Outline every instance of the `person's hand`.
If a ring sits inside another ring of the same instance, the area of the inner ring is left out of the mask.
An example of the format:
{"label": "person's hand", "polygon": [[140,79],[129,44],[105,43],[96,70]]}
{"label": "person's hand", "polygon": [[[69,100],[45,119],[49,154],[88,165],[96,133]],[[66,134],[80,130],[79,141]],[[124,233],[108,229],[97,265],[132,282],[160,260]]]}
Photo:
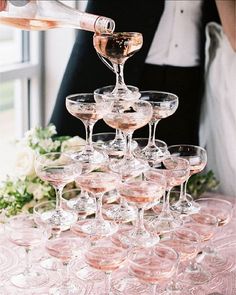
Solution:
{"label": "person's hand", "polygon": [[3,11],[6,7],[7,1],[5,0],[0,0],[0,11]]}

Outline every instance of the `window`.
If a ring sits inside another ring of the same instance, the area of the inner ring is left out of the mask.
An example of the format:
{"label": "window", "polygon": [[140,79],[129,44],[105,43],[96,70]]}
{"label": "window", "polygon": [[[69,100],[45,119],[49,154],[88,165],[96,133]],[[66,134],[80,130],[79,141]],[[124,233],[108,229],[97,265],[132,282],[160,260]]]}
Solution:
{"label": "window", "polygon": [[0,144],[0,159],[1,163],[0,174],[4,171],[8,171],[6,165],[11,157],[12,142],[16,139],[22,136],[25,131],[31,127],[43,123],[43,115],[42,110],[43,106],[41,77],[43,62],[42,45],[43,47],[43,33],[39,32],[28,32],[5,26],[0,26],[0,135],[1,139]]}

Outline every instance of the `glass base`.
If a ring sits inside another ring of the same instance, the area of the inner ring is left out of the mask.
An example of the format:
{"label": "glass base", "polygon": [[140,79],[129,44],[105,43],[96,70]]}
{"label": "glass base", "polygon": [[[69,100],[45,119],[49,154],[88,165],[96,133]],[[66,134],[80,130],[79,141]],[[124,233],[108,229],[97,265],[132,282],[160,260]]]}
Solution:
{"label": "glass base", "polygon": [[82,260],[78,259],[77,259],[73,261],[70,266],[70,272],[74,274],[76,278],[86,282],[90,281],[93,282],[99,282],[104,281],[105,277],[105,276],[104,272],[102,272],[91,267]]}
{"label": "glass base", "polygon": [[102,165],[108,161],[108,156],[104,153],[102,151],[98,151],[94,149],[90,151],[83,151],[75,153],[74,153],[71,155],[74,160],[79,161],[82,165],[82,173],[87,173],[92,171],[92,170],[100,168]]}
{"label": "glass base", "polygon": [[186,194],[186,200],[179,200],[171,205],[171,210],[172,210],[179,213],[180,214],[186,214],[184,215],[194,214],[198,212],[199,212],[200,208],[199,204],[195,203],[192,198],[190,194]]}
{"label": "glass base", "polygon": [[46,259],[45,259],[40,262],[40,266],[45,269],[48,270],[52,271],[56,271],[61,268],[61,263],[57,262],[59,261],[51,257],[50,257]]}
{"label": "glass base", "polygon": [[[149,164],[153,164],[151,166],[161,162],[166,159],[169,155],[169,153],[166,146],[162,148],[156,145],[149,145],[151,146],[147,146],[142,149],[141,148],[137,148],[135,151],[135,155],[140,158],[149,162]],[[157,145],[158,144],[158,140],[156,140]],[[160,141],[160,145],[162,142],[163,141]]]}
{"label": "glass base", "polygon": [[163,295],[185,295],[183,294],[187,295],[188,294],[189,295],[189,290],[187,290],[188,293],[186,294],[184,291],[183,285],[182,287],[179,283],[171,283],[168,285],[167,286],[165,290],[162,294]]}
{"label": "glass base", "polygon": [[124,85],[117,87],[119,86],[115,86],[115,87],[112,91],[109,96],[109,98],[111,97],[116,100],[119,99],[119,100],[123,100],[131,102],[136,101],[140,98],[141,95],[139,91],[138,92],[138,88],[133,86],[127,85],[124,84]]}
{"label": "glass base", "polygon": [[109,166],[111,170],[121,175],[122,179],[127,179],[139,176],[140,175],[148,169],[150,168],[146,161],[140,159],[132,158],[126,159],[128,158],[124,158],[121,160],[115,160],[111,162]]}
{"label": "glass base", "polygon": [[149,222],[147,225],[147,228],[152,232],[159,235],[164,233],[169,232],[182,226],[183,225],[183,221],[179,218],[175,218],[172,214],[168,215],[163,215],[161,214],[157,217],[156,217],[150,221]]}
{"label": "glass base", "polygon": [[178,280],[189,285],[200,285],[204,284],[208,282],[212,279],[212,277],[211,273],[204,269],[203,268],[201,265],[197,265],[196,267],[194,266],[190,266],[183,270],[178,277]]}
{"label": "glass base", "polygon": [[204,250],[203,254],[204,256],[202,260],[201,261],[211,273],[216,274],[214,273],[219,273],[230,270],[235,264],[235,259],[232,259],[232,253],[228,251],[225,251],[225,249],[216,251],[213,249],[207,249],[206,251]]}
{"label": "glass base", "polygon": [[136,210],[132,207],[128,205],[126,206],[122,206],[119,204],[111,204],[107,205],[104,205],[103,207],[103,211],[104,217],[110,220],[112,220],[118,223],[127,223],[136,220],[137,216],[137,214]]}
{"label": "glass base", "polygon": [[92,198],[84,196],[80,196],[79,198],[75,198],[67,201],[66,203],[67,207],[75,211],[81,218],[81,216],[85,216],[86,217],[88,215],[94,214],[96,210],[96,207],[95,200]]}
{"label": "glass base", "polygon": [[118,246],[127,249],[130,247],[151,247],[158,243],[160,239],[158,235],[154,235],[144,230],[140,230],[128,227],[125,227],[120,229],[117,233],[112,236],[112,242]]}
{"label": "glass base", "polygon": [[77,214],[69,211],[66,211],[62,209],[57,209],[59,210],[50,210],[45,212],[41,214],[41,218],[43,222],[51,225],[55,227],[56,228],[58,227],[62,231],[68,230],[72,224],[76,222],[77,220]]}
{"label": "glass base", "polygon": [[54,287],[49,290],[49,295],[71,295],[86,294],[86,288],[78,285],[75,285],[71,282],[67,283],[69,284],[62,285],[58,287]]}
{"label": "glass base", "polygon": [[[110,141],[103,144],[103,146],[105,149],[105,150],[109,156],[117,157],[121,157],[124,156],[126,147],[126,143],[124,138],[115,138],[115,139]],[[131,149],[134,150],[137,146],[137,142],[133,141],[131,143]]]}
{"label": "glass base", "polygon": [[91,238],[92,240],[96,240],[105,237],[109,236],[115,233],[118,229],[118,225],[115,223],[107,220],[87,219],[82,221],[78,221],[76,224],[71,227],[71,231],[78,236]]}
{"label": "glass base", "polygon": [[115,294],[135,295],[140,294],[145,295],[149,295],[153,293],[152,291],[152,287],[149,285],[141,282],[141,281],[134,277],[130,276],[129,275],[126,271],[123,275],[121,272],[121,275],[117,274],[117,278],[114,278],[112,282],[112,290],[114,290]]}
{"label": "glass base", "polygon": [[15,286],[19,288],[27,289],[34,288],[39,288],[45,285],[49,282],[49,278],[47,274],[41,269],[35,269],[31,268],[28,274],[26,272],[14,275],[10,278],[11,283]]}

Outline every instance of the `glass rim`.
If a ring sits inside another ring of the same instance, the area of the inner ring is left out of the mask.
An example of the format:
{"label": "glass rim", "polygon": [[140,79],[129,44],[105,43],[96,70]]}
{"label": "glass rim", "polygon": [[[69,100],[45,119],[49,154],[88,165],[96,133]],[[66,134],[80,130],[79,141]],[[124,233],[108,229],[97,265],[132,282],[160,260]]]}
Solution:
{"label": "glass rim", "polygon": [[[170,230],[172,231],[166,233],[168,237],[169,234],[176,236],[177,233],[181,231],[186,231],[192,234],[196,237],[196,241],[191,241],[194,243],[199,243],[201,242],[200,237],[200,235],[195,231],[190,228],[180,227],[181,228],[177,228],[173,230]],[[165,232],[163,235],[164,239],[165,238]],[[166,240],[162,240],[164,241]],[[178,239],[178,236],[177,237]],[[160,242],[161,244],[161,241]]]}
{"label": "glass rim", "polygon": [[[89,93],[83,92],[85,93],[79,93],[71,94],[67,96],[66,97],[66,101],[77,102],[73,100],[73,98],[86,96],[91,97],[93,97],[94,100],[94,93],[92,92],[87,92]],[[95,100],[94,103],[96,103]],[[85,102],[86,104],[86,101]]]}
{"label": "glass rim", "polygon": [[[107,86],[103,86],[95,89],[93,93],[97,95],[106,95],[103,93],[99,93],[98,91],[103,89],[105,89],[103,90],[108,89],[113,87],[112,91],[114,89],[116,85],[105,85]],[[133,85],[126,85],[129,90],[133,90],[131,89],[136,90],[138,91],[136,92],[140,92],[138,87]],[[132,91],[134,92],[136,91]]]}
{"label": "glass rim", "polygon": [[175,94],[170,92],[165,91],[153,90],[143,90],[145,91],[140,91],[141,95],[144,94],[148,93],[159,94],[164,94],[175,97],[178,101],[179,98],[178,95]]}
{"label": "glass rim", "polygon": [[[143,137],[145,138],[139,137],[134,137],[131,139],[135,141],[136,140],[144,140],[148,141],[150,139],[147,137]],[[159,139],[155,139],[155,143],[156,141],[161,143],[168,148],[167,144],[165,144],[167,143]]]}
{"label": "glass rim", "polygon": [[[157,245],[153,246],[153,251],[149,254],[152,256],[156,255],[155,253],[155,249],[158,248],[166,249],[170,251],[168,252],[172,252],[172,254],[174,254],[176,258],[175,262],[173,264],[174,266],[177,262],[178,263],[180,256],[178,252],[174,249],[168,246],[161,244],[161,240]],[[137,263],[133,260],[132,261],[131,256],[135,254],[136,253],[141,253],[148,250],[147,248],[133,248],[128,254],[128,258],[131,263],[137,265],[138,267],[142,266],[141,264]]]}
{"label": "glass rim", "polygon": [[154,170],[163,171],[167,170],[165,171],[172,171],[176,172],[178,171],[189,170],[190,172],[190,164],[188,160],[181,157],[176,156],[176,157],[173,156],[172,158],[171,154],[169,158],[168,156],[164,161],[163,159],[163,162],[169,159],[174,159],[179,158],[177,159],[183,162],[185,162],[186,165],[187,163],[187,167],[181,167],[174,169],[176,168],[170,169],[164,169],[152,168],[149,170],[153,169]]}
{"label": "glass rim", "polygon": [[232,202],[229,201],[224,199],[213,198],[207,197],[209,198],[199,198],[193,201],[197,202],[206,201],[214,202],[212,201],[217,202],[219,202],[223,204],[223,203],[228,205],[233,209],[234,206]]}
{"label": "glass rim", "polygon": [[33,212],[37,214],[39,213],[37,212],[36,212],[35,208],[40,208],[40,207],[45,205],[48,204],[56,204],[56,200],[49,200],[47,201],[41,202],[37,204],[34,206],[33,207]]}
{"label": "glass rim", "polygon": [[206,149],[200,146],[188,144],[176,144],[167,146],[168,148],[169,150],[169,148],[180,147],[180,146],[185,147],[195,148],[203,151],[207,153]]}

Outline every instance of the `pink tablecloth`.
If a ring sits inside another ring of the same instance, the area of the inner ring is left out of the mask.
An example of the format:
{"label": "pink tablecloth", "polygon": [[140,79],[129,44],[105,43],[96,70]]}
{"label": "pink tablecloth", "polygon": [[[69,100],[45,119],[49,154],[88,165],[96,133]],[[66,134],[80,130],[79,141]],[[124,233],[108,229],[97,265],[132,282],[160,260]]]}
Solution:
{"label": "pink tablecloth", "polygon": [[[230,270],[223,273],[219,273],[213,277],[212,281],[204,286],[199,286],[195,287],[191,286],[186,287],[189,291],[189,295],[236,295],[236,206],[234,206],[234,210],[233,217],[230,223],[220,229],[220,231],[214,239],[215,246],[221,251],[226,251],[231,254],[232,260],[234,265]],[[12,285],[9,279],[11,275],[19,271],[19,267],[24,267],[24,249],[15,246],[8,241],[4,234],[3,228],[0,227],[1,234],[0,241],[1,242],[0,249],[7,259],[0,261],[0,295],[34,295],[38,294],[43,295],[49,294],[49,288],[60,283],[61,279],[60,275],[53,271],[49,272],[49,282],[46,287],[42,288],[39,290],[22,289],[16,288]],[[86,292],[78,292],[78,295],[97,295],[103,286],[102,283],[86,282],[78,281],[78,283],[88,287]],[[236,203],[236,198],[228,197],[215,194],[205,194],[206,197],[212,197],[223,198],[229,200],[233,203]],[[43,251],[33,251],[33,259],[36,264],[39,260]],[[129,276],[124,271],[121,271],[121,277],[124,279]],[[151,292],[142,293],[137,291],[136,293],[132,293],[132,295],[145,294],[145,295],[152,294]],[[125,295],[131,295],[131,294],[124,291],[116,294]],[[9,255],[9,249],[13,250],[14,255]],[[1,271],[4,267],[8,271]],[[119,278],[118,272],[115,277]]]}

